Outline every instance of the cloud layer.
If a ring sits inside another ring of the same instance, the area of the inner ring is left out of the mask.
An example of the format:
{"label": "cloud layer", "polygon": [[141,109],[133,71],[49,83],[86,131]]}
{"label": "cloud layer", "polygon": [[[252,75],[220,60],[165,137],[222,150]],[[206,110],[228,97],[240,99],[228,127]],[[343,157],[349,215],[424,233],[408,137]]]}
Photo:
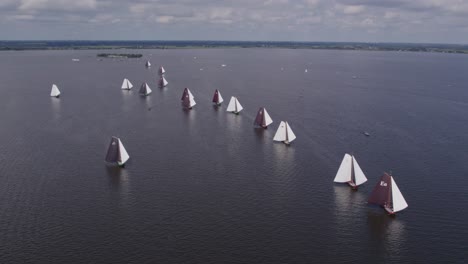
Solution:
{"label": "cloud layer", "polygon": [[22,0],[0,0],[0,39],[99,39],[122,40],[252,40],[305,41],[350,41],[468,43],[468,0],[239,0],[233,1],[217,0]]}

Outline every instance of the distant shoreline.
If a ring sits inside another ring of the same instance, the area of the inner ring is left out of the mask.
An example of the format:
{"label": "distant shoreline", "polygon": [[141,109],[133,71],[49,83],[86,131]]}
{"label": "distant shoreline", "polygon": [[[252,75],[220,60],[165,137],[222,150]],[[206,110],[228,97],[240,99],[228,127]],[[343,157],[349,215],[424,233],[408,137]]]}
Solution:
{"label": "distant shoreline", "polygon": [[468,54],[468,45],[458,44],[425,44],[403,43],[370,43],[348,42],[277,42],[255,41],[0,41],[0,51],[48,50],[109,50],[148,49],[195,49],[218,48],[272,48],[295,49],[311,49],[334,50],[357,50],[380,51],[430,52]]}

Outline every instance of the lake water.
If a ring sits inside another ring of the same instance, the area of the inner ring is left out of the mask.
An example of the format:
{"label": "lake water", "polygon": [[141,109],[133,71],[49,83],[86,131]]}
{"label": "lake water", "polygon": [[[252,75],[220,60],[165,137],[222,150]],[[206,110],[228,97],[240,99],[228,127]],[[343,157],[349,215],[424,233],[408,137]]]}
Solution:
{"label": "lake water", "polygon": [[[467,261],[468,209],[467,177],[468,173],[468,56],[460,55],[420,53],[269,49],[183,49],[122,51],[145,54],[142,59],[97,59],[97,51],[34,51],[0,52],[0,263],[396,263],[463,263]],[[391,218],[381,208],[367,205],[367,197],[384,172],[391,171],[410,207]],[[334,184],[333,179],[345,152],[353,152],[369,180],[356,193],[346,185]],[[124,170],[106,165],[104,159],[111,136],[119,136],[131,157]],[[281,120],[288,121],[297,136],[291,146],[273,142],[272,138]],[[266,107],[274,122],[267,130],[253,129],[253,120],[260,105]],[[182,110],[180,98],[185,87],[191,89],[197,103],[191,112]],[[225,111],[228,100],[234,94],[245,109],[237,116]],[[164,65],[169,86],[163,90],[156,87],[158,65]],[[215,89],[219,89],[226,101],[220,108],[213,107],[211,101]],[[139,87],[146,80],[154,92],[145,98],[138,94]],[[59,99],[49,98],[50,88],[54,82],[63,93]],[[128,78],[136,87],[131,91],[121,91],[122,78]],[[154,67],[147,69],[143,66],[148,58]]]}

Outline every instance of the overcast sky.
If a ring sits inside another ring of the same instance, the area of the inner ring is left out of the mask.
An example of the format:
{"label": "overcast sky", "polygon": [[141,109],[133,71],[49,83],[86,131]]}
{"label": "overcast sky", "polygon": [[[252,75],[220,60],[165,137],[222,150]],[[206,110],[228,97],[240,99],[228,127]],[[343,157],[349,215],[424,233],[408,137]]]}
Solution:
{"label": "overcast sky", "polygon": [[25,39],[116,40],[247,40],[300,41],[359,41],[384,42],[468,43],[468,0],[0,0],[0,39],[5,40]]}

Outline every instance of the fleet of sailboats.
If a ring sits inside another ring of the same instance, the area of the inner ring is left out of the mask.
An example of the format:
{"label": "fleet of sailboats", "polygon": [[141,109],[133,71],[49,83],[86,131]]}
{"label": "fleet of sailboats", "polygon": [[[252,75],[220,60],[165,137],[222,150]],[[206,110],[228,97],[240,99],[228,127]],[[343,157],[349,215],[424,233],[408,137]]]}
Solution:
{"label": "fleet of sailboats", "polygon": [[287,122],[283,121],[282,120],[279,126],[273,139],[274,141],[278,141],[282,142],[287,145],[289,145],[292,141],[296,139],[296,137],[294,133]]}
{"label": "fleet of sailboats", "polygon": [[389,173],[384,173],[384,174],[374,188],[368,200],[368,203],[378,205],[384,208],[386,212],[391,215],[395,215],[395,213],[405,209],[408,205],[396,183],[393,177]]}
{"label": "fleet of sailboats", "polygon": [[57,97],[59,97],[61,93],[57,86],[54,84],[53,83],[51,90],[50,96],[53,97],[59,98]]}
{"label": "fleet of sailboats", "polygon": [[123,81],[121,88],[121,89],[126,90],[131,90],[133,87],[132,83],[131,83],[126,77]]}
{"label": "fleet of sailboats", "polygon": [[273,121],[268,113],[264,107],[260,107],[260,108],[257,113],[257,115],[254,121],[254,126],[259,127],[263,127],[261,128],[267,129],[268,125],[269,125],[274,122]]}
{"label": "fleet of sailboats", "polygon": [[149,86],[145,81],[141,86],[140,89],[139,93],[145,96],[148,96],[152,91]]}
{"label": "fleet of sailboats", "polygon": [[239,112],[243,110],[243,109],[242,105],[241,105],[236,97],[232,96],[230,101],[227,107],[227,110],[225,111],[230,112],[235,114],[239,114]]}
{"label": "fleet of sailboats", "polygon": [[107,162],[111,163],[115,163],[119,166],[123,167],[130,157],[129,156],[127,152],[120,139],[120,138],[115,137],[113,136],[109,145],[105,160]]}
{"label": "fleet of sailboats", "polygon": [[[368,199],[368,204],[374,204],[383,207],[388,214],[393,215],[400,211],[406,209],[408,205],[393,177],[387,173],[384,174],[374,188]],[[347,153],[346,152],[334,179],[334,182],[341,183],[346,183],[353,189],[357,189],[359,185],[364,184],[367,180],[365,175],[354,156]],[[105,161],[123,167],[130,157],[127,152],[121,141],[118,137],[112,137],[106,154]],[[282,142],[288,145],[297,138],[287,121],[281,121],[279,126],[273,138],[274,141]],[[254,126],[266,129],[273,121],[267,111],[264,107],[260,107],[254,121]],[[182,104],[185,108],[192,109],[196,104],[194,97],[189,89],[185,88],[181,98]],[[244,109],[236,97],[232,95],[226,111],[237,114]],[[141,85],[139,93],[146,96],[153,93],[147,82],[145,82]],[[158,71],[160,75],[159,85],[164,88],[168,83],[164,76],[165,71],[162,65]],[[212,101],[216,105],[220,105],[223,101],[220,91],[216,88]],[[57,86],[53,84],[51,90],[50,97],[59,97],[61,93]],[[122,84],[121,89],[128,90],[132,89],[133,85],[126,77]],[[146,62],[147,68],[151,65],[149,61]],[[366,131],[365,135],[370,135]]]}
{"label": "fleet of sailboats", "polygon": [[194,97],[188,88],[185,88],[181,99],[182,100],[182,104],[185,108],[190,109],[192,109],[193,106],[197,104],[196,103],[194,99]]}
{"label": "fleet of sailboats", "polygon": [[222,105],[220,104],[224,101],[221,95],[221,94],[218,89],[216,89],[213,97],[212,102],[216,105]]}
{"label": "fleet of sailboats", "polygon": [[358,186],[366,182],[368,180],[356,160],[354,156],[346,153],[342,161],[334,180],[334,182],[341,183],[348,183],[353,189],[357,190]]}

